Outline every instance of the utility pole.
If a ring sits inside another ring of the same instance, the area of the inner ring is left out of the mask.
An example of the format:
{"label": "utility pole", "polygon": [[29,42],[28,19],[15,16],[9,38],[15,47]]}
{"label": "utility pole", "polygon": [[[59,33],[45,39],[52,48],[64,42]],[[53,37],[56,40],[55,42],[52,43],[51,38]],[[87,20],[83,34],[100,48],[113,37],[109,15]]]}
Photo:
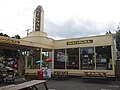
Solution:
{"label": "utility pole", "polygon": [[25,30],[27,31],[27,37],[30,29]]}

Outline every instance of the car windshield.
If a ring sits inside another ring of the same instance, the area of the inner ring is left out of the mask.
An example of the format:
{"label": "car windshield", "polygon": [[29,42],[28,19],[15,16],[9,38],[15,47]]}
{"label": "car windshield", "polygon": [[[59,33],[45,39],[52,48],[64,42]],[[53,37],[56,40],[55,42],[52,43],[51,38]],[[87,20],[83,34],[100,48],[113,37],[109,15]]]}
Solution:
{"label": "car windshield", "polygon": [[8,61],[7,64],[10,65],[15,63],[15,61]]}

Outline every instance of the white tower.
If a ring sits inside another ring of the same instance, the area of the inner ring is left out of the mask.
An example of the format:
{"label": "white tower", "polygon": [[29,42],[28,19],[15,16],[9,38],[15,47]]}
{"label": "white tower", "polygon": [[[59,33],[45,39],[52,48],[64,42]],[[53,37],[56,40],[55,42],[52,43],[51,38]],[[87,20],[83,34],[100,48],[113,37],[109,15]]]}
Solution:
{"label": "white tower", "polygon": [[24,40],[38,43],[45,45],[48,43],[49,46],[50,43],[48,42],[52,42],[54,40],[47,37],[47,33],[45,32],[44,31],[44,11],[42,7],[43,6],[36,6],[38,7],[34,10],[33,19],[33,31],[29,33],[28,34],[25,38],[24,36]]}
{"label": "white tower", "polygon": [[27,34],[29,35],[26,36],[31,37],[32,36],[33,37],[38,36],[47,37],[47,33],[45,32],[44,31],[44,11],[42,7],[43,6],[36,6],[38,7],[34,10],[33,17],[33,31]]}
{"label": "white tower", "polygon": [[44,28],[44,11],[42,7],[43,6],[39,6],[34,10],[34,14],[33,17],[34,15],[33,20],[33,31],[38,31],[43,32]]}

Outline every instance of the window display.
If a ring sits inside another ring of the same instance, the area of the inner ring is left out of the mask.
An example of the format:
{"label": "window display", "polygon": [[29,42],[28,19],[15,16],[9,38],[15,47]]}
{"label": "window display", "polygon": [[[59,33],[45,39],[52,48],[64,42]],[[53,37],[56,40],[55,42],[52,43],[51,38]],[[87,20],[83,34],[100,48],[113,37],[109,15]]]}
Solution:
{"label": "window display", "polygon": [[[55,49],[54,54],[54,68],[57,69],[73,69],[77,70],[75,69],[90,70],[112,70],[112,59],[111,50],[111,46],[100,46],[96,47],[91,47],[75,48],[59,49]],[[79,51],[80,48],[80,53]]]}
{"label": "window display", "polygon": [[54,63],[54,68],[57,69],[65,69],[65,57],[66,59],[65,53],[65,49],[56,49],[54,52],[54,57],[55,55],[54,61],[55,65]]}
{"label": "window display", "polygon": [[67,59],[66,57],[67,61],[66,59],[67,63],[67,69],[79,69],[79,48],[69,48],[71,49],[66,49],[67,53]]}
{"label": "window display", "polygon": [[111,50],[111,46],[98,46],[100,47],[96,47],[96,69],[101,70],[111,70],[112,68],[112,63]]}
{"label": "window display", "polygon": [[90,48],[80,48],[80,59],[81,63],[80,61],[81,65],[81,69],[89,69],[87,70],[91,69],[90,70],[93,69],[94,69],[95,65],[94,64],[94,48],[92,47],[88,47]]}

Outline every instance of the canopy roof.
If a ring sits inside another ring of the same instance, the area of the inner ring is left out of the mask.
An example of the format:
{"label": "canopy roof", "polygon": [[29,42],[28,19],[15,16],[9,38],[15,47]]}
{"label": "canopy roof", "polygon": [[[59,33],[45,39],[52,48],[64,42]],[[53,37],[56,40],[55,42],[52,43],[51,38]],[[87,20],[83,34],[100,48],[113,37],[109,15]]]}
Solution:
{"label": "canopy roof", "polygon": [[34,50],[42,48],[44,48],[43,51],[47,51],[52,49],[50,48],[48,48],[43,45],[42,45],[38,43],[27,41],[20,39],[15,39],[6,37],[0,36],[0,49],[4,49],[13,50]]}

